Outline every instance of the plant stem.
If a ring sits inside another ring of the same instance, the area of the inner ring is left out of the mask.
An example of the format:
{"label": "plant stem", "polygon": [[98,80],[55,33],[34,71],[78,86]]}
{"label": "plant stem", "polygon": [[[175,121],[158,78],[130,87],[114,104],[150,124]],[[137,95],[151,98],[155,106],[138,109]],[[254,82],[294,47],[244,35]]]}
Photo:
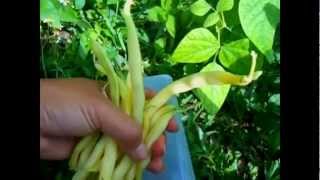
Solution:
{"label": "plant stem", "polygon": [[48,76],[47,77],[47,72],[44,60],[44,57],[43,52],[44,54],[43,50],[44,48],[42,44],[41,46],[41,60],[42,68],[44,73],[44,77],[47,78]]}

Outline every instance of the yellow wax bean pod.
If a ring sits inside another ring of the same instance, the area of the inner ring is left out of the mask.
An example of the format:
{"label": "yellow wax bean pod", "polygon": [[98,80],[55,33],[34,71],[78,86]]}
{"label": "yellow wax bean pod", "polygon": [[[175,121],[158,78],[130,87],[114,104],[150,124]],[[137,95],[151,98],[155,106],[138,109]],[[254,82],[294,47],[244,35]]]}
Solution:
{"label": "yellow wax bean pod", "polygon": [[143,113],[145,101],[144,87],[143,80],[143,64],[140,51],[140,47],[138,39],[137,32],[133,19],[132,19],[130,9],[133,2],[132,0],[127,0],[125,3],[122,13],[128,32],[127,34],[128,58],[128,63],[130,75],[132,89],[134,90],[134,94],[132,97],[132,107],[134,107],[132,110],[132,115],[134,119],[140,123],[142,123],[143,119]]}
{"label": "yellow wax bean pod", "polygon": [[93,140],[96,135],[97,134],[92,134],[94,135],[89,135],[81,139],[79,143],[78,143],[74,149],[69,161],[69,165],[70,169],[75,170],[77,168],[78,164],[78,162],[80,154],[89,143]]}
{"label": "yellow wax bean pod", "polygon": [[114,171],[112,178],[112,180],[122,180],[124,179],[126,174],[130,169],[133,163],[131,159],[126,155],[124,155],[118,164]]}
{"label": "yellow wax bean pod", "polygon": [[163,89],[154,97],[151,100],[146,108],[146,112],[145,116],[149,116],[154,113],[157,109],[165,104],[171,97],[171,96],[186,92],[192,90],[196,88],[200,88],[209,85],[222,85],[227,84],[240,86],[244,86],[248,85],[251,81],[255,80],[263,73],[260,71],[254,72],[256,64],[256,60],[257,56],[253,51],[252,54],[252,62],[250,70],[249,75],[245,76],[246,75],[236,75],[228,72],[220,71],[199,72],[180,79],[175,81]]}
{"label": "yellow wax bean pod", "polygon": [[98,141],[98,142],[95,147],[89,158],[86,163],[84,169],[87,169],[89,171],[95,171],[99,162],[99,161],[97,160],[102,159],[105,147],[106,149],[106,142],[102,136]]}
{"label": "yellow wax bean pod", "polygon": [[84,166],[95,146],[98,138],[99,138],[99,136],[97,133],[91,140],[90,142],[85,148],[80,155],[78,166],[78,168],[80,168],[84,167]]}
{"label": "yellow wax bean pod", "polygon": [[160,118],[165,114],[168,112],[173,110],[173,107],[169,105],[164,105],[166,106],[161,107],[153,116],[151,119],[150,123],[150,127],[154,127],[153,126],[157,125],[157,120],[159,120],[159,118]]}
{"label": "yellow wax bean pod", "polygon": [[74,175],[72,179],[73,180],[86,180],[87,178],[90,174],[90,172],[83,169],[81,169],[77,171]]}
{"label": "yellow wax bean pod", "polygon": [[133,180],[135,178],[136,168],[136,164],[133,164],[128,172],[125,177],[125,180]]}
{"label": "yellow wax bean pod", "polygon": [[112,176],[116,162],[117,158],[117,146],[115,142],[109,137],[108,136],[104,136],[103,138],[105,142],[106,145],[104,149],[104,155],[101,163],[100,176],[103,180],[112,180]]}
{"label": "yellow wax bean pod", "polygon": [[147,148],[150,149],[152,145],[156,140],[156,139],[160,137],[160,136],[165,130],[168,124],[169,120],[173,117],[174,113],[175,112],[173,107],[169,107],[172,109],[168,111],[160,117],[159,118],[154,126],[152,127],[151,128],[145,140]]}

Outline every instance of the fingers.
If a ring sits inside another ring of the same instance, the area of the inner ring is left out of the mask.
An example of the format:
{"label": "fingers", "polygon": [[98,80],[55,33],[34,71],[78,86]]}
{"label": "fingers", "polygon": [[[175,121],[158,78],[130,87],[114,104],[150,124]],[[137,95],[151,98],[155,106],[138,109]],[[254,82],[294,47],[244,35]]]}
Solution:
{"label": "fingers", "polygon": [[[165,135],[161,135],[152,146],[151,150],[152,156],[151,162],[150,162],[147,169],[154,173],[158,173],[162,171],[164,168],[164,164],[162,160],[163,157],[166,151],[166,140]],[[175,132],[178,130],[178,126],[174,118],[172,118],[169,122],[167,127],[167,131],[171,132]]]}
{"label": "fingers", "polygon": [[48,137],[40,136],[40,157],[41,159],[52,160],[63,160],[68,158],[71,153],[73,148],[74,148],[76,142],[75,139],[62,137]]}
{"label": "fingers", "polygon": [[146,99],[150,99],[156,95],[156,91],[154,91],[150,89],[146,88],[145,91],[145,95]]}
{"label": "fingers", "polygon": [[177,123],[173,117],[169,122],[166,129],[168,132],[177,132],[178,131],[178,127]]}
{"label": "fingers", "polygon": [[151,149],[152,155],[152,156],[156,156],[161,157],[165,154],[166,146],[166,142],[165,135],[161,135],[153,145]]}
{"label": "fingers", "polygon": [[147,168],[150,171],[154,173],[158,173],[164,170],[164,164],[162,158],[163,157],[157,157],[153,158]]}
{"label": "fingers", "polygon": [[142,131],[139,125],[132,119],[129,116],[122,112],[117,108],[110,104],[105,103],[96,108],[96,113],[98,121],[98,126],[101,130],[105,134],[110,136],[119,144],[120,148],[124,151],[134,160],[144,160],[147,156],[146,146],[142,143]]}
{"label": "fingers", "polygon": [[153,145],[151,149],[151,160],[148,166],[148,168],[151,172],[156,173],[157,173],[163,170],[164,166],[162,159],[165,153],[166,149],[166,140],[165,135],[161,135]]}

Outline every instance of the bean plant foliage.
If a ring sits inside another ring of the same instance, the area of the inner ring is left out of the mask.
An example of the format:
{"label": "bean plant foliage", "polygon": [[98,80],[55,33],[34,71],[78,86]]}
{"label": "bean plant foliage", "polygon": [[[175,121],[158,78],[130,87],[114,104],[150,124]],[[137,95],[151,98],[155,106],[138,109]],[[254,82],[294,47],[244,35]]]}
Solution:
{"label": "bean plant foliage", "polygon": [[[250,51],[255,51],[258,55],[256,70],[260,70],[264,72],[258,80],[245,87],[234,87],[229,85],[204,87],[178,96],[179,105],[188,141],[194,169],[197,179],[264,179],[273,180],[280,179],[280,120],[280,88],[279,68],[280,64],[279,25],[280,0],[160,0],[156,1],[148,0],[138,0],[132,7],[133,18],[138,29],[138,34],[144,65],[145,75],[169,74],[176,79],[201,71],[221,70],[243,75],[248,74],[251,63]],[[125,0],[40,0],[40,7],[41,20],[40,31],[41,48],[40,67],[42,78],[57,78],[86,77],[92,79],[99,79],[103,77],[96,69],[94,65],[94,58],[89,48],[89,37],[96,36],[117,71],[128,72],[126,41],[127,37],[125,24],[120,12]],[[45,176],[60,180],[72,179],[72,172],[68,170],[67,162],[59,162],[41,161],[41,171]]]}

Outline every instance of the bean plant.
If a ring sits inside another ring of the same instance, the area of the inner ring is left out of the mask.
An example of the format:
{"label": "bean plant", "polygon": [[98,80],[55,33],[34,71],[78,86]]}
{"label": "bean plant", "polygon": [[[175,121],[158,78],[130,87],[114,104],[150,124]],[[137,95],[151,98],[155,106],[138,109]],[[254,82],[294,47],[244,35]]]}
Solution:
{"label": "bean plant", "polygon": [[[106,86],[106,93],[111,93],[112,102],[139,122],[144,130],[144,141],[149,146],[163,131],[167,120],[172,116],[175,109],[179,109],[185,127],[193,164],[197,179],[279,179],[280,159],[279,104],[279,67],[280,63],[279,32],[279,0],[166,0],[156,1],[144,0],[131,2],[122,0],[41,0],[40,2],[41,78],[82,77],[104,80],[110,85]],[[105,179],[122,179],[130,173],[135,175],[137,179],[141,179],[141,174],[148,161],[135,164],[125,155],[117,153],[117,148],[113,140],[100,134],[94,134],[83,139],[78,145],[70,159],[65,162],[56,162],[40,161],[43,174],[60,179],[83,178],[88,176],[101,177]],[[148,103],[144,102],[142,77],[156,74],[169,74],[175,80]],[[167,99],[173,95],[178,97],[179,107],[165,105]],[[115,159],[110,161],[98,156],[100,151],[108,151]],[[99,142],[112,148],[98,148]],[[151,114],[163,121],[151,118]],[[128,98],[133,93],[136,99]],[[132,109],[133,105],[143,109]],[[119,157],[120,163],[114,164]],[[76,160],[79,155],[81,161]]]}

